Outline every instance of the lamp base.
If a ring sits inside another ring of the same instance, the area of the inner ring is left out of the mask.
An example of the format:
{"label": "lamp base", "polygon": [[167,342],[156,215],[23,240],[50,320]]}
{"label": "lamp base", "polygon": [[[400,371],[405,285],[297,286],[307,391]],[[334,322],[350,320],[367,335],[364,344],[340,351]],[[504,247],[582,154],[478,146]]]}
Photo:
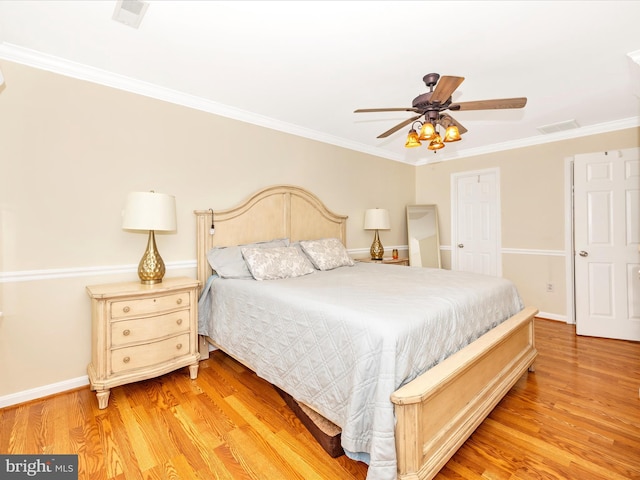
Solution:
{"label": "lamp base", "polygon": [[150,229],[147,248],[138,266],[138,275],[142,284],[152,284],[161,283],[165,273],[165,265],[156,247],[154,231]]}
{"label": "lamp base", "polygon": [[371,246],[370,250],[371,260],[382,260],[384,253],[384,248],[379,239],[378,230],[375,230],[374,240]]}

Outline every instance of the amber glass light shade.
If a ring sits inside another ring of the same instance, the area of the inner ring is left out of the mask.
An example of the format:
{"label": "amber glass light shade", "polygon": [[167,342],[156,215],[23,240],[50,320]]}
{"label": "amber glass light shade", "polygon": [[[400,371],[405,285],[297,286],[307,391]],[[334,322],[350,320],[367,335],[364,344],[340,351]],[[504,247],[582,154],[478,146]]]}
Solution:
{"label": "amber glass light shade", "polygon": [[422,125],[418,139],[421,141],[433,140],[435,138],[436,134],[435,128],[433,124],[428,122],[427,122]]}
{"label": "amber glass light shade", "polygon": [[430,150],[438,150],[444,147],[444,145],[440,136],[441,135],[436,134],[436,136],[431,142],[427,148]]}
{"label": "amber glass light shade", "polygon": [[449,125],[451,126],[447,127],[443,141],[446,142],[453,142],[461,140],[461,139],[458,128],[454,125]]}
{"label": "amber glass light shade", "polygon": [[421,143],[418,138],[418,135],[415,129],[411,129],[408,135],[405,145],[406,148],[411,148],[421,146]]}

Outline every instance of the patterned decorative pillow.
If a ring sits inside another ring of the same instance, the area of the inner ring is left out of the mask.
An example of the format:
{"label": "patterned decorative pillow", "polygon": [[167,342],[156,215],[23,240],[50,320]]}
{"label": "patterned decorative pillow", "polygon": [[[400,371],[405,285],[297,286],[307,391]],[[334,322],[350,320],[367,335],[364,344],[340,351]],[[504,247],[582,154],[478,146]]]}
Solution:
{"label": "patterned decorative pillow", "polygon": [[267,248],[276,247],[287,247],[289,244],[289,238],[282,239],[275,239],[270,241],[253,243],[244,245],[224,247],[215,247],[207,252],[207,258],[210,265],[215,272],[222,278],[239,278],[254,279],[246,264],[241,251],[243,247]]}
{"label": "patterned decorative pillow", "polygon": [[316,268],[320,270],[330,270],[342,266],[353,266],[354,262],[348,254],[346,249],[339,239],[335,238],[326,238],[326,239],[303,241],[299,242],[302,248]]}
{"label": "patterned decorative pillow", "polygon": [[289,246],[297,249],[299,253],[303,256],[317,269],[311,260],[307,255],[303,249],[301,244],[300,241],[296,241],[298,242],[289,243],[291,244]]}
{"label": "patterned decorative pillow", "polygon": [[245,247],[241,249],[245,261],[253,277],[257,280],[270,280],[297,277],[315,272],[315,269],[309,260],[294,247],[281,247],[265,248]]}

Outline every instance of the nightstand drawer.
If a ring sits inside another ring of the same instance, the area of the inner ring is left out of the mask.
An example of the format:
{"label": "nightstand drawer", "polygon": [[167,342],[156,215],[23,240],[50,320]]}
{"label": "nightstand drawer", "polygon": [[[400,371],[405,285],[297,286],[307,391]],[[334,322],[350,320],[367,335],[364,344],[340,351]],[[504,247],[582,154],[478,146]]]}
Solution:
{"label": "nightstand drawer", "polygon": [[189,331],[190,326],[189,323],[190,314],[189,310],[182,310],[166,314],[150,317],[131,320],[124,320],[111,323],[111,345],[115,347],[135,343],[143,342],[152,340],[156,338],[177,334],[182,332]]}
{"label": "nightstand drawer", "polygon": [[112,302],[111,307],[111,315],[112,319],[132,317],[141,315],[157,313],[177,308],[185,308],[189,306],[189,292],[182,292],[172,294],[154,297],[150,298],[134,299]]}
{"label": "nightstand drawer", "polygon": [[190,352],[189,344],[190,336],[189,332],[181,335],[152,343],[116,349],[112,351],[111,362],[111,369],[112,373],[120,373],[150,366],[166,362],[182,356],[188,355]]}

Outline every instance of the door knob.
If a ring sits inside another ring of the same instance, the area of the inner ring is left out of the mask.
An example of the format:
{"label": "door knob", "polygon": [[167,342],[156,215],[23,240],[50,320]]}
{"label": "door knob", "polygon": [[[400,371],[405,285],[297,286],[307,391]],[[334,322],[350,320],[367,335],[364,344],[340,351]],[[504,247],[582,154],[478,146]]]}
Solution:
{"label": "door knob", "polygon": [[588,252],[587,252],[583,250],[582,249],[579,253],[579,255],[583,257],[587,257],[588,256]]}
{"label": "door knob", "polygon": [[456,246],[459,248],[464,248],[464,244],[461,243]]}

